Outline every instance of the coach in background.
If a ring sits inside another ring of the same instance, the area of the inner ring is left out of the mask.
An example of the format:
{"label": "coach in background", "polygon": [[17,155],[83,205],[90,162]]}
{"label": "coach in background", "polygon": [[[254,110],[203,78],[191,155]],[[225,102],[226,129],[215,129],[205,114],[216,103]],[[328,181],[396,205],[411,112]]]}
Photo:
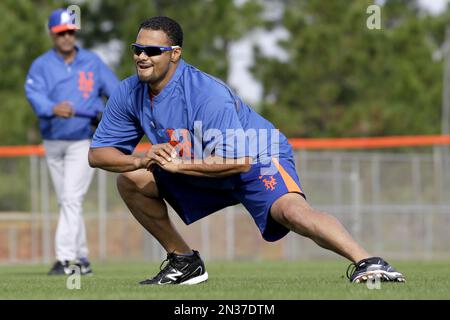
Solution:
{"label": "coach in background", "polygon": [[54,47],[39,57],[33,62],[26,78],[25,89],[27,98],[39,119],[40,129],[45,149],[47,162],[57,196],[59,208],[59,219],[55,239],[56,260],[48,275],[70,274],[69,264],[74,263],[79,266],[82,274],[92,273],[88,257],[88,251],[82,205],[83,200],[93,176],[94,170],[88,165],[88,151],[95,128],[91,125],[96,122],[104,107],[102,96],[109,97],[119,82],[118,78],[102,61],[98,56],[75,45],[77,26],[72,23],[72,16],[64,9],[56,9],[48,18],[48,28]]}

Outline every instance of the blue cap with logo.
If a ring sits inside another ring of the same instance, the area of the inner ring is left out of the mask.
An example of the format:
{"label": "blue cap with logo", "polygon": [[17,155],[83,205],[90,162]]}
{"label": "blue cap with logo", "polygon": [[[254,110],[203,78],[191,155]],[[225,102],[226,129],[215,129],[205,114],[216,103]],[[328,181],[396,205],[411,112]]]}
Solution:
{"label": "blue cap with logo", "polygon": [[56,33],[57,33],[69,30],[76,30],[80,28],[74,23],[74,17],[65,9],[60,8],[53,11],[49,17],[48,22],[48,27],[51,32]]}

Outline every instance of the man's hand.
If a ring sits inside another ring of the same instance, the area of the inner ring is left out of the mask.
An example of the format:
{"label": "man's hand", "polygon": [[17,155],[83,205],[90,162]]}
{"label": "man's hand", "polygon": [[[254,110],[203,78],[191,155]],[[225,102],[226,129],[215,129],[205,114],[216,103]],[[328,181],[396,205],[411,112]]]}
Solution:
{"label": "man's hand", "polygon": [[172,160],[167,162],[163,165],[160,165],[161,168],[167,171],[172,173],[176,173],[180,172],[180,165],[182,162],[183,161],[179,158],[173,158]]}
{"label": "man's hand", "polygon": [[[165,169],[165,165],[169,164],[175,160],[177,156],[177,152],[175,148],[168,143],[161,144],[152,145],[149,151],[145,154],[144,158],[149,159],[147,169],[150,169],[151,165],[156,164],[160,166]],[[172,169],[172,166],[167,167]]]}
{"label": "man's hand", "polygon": [[74,115],[74,110],[71,105],[71,103],[67,101],[64,101],[54,106],[53,110],[53,114],[58,117],[66,118],[70,118],[71,117]]}

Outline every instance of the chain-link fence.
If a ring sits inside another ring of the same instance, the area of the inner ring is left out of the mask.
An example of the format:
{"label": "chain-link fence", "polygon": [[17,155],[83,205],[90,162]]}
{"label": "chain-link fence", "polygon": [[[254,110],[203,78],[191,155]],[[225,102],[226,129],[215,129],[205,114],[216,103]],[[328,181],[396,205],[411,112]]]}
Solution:
{"label": "chain-link fence", "polygon": [[[371,253],[397,259],[437,259],[450,257],[450,212],[449,167],[439,147],[403,152],[377,152],[297,151],[296,159],[299,176],[310,203],[315,207],[335,215],[348,229]],[[54,257],[53,241],[58,215],[55,195],[44,158],[34,156],[18,158],[1,158],[0,164],[2,168],[0,188],[0,263],[25,263],[50,262]],[[280,241],[273,243],[264,242],[250,216],[242,206],[238,205],[218,212],[189,226],[185,226],[175,213],[170,211],[175,223],[192,247],[198,249],[206,259],[226,260],[243,259],[302,259],[334,256],[334,254],[320,248],[311,241],[292,233]],[[84,207],[91,258],[95,260],[144,260],[160,260],[165,254],[160,246],[135,220],[124,205],[117,192],[115,184],[115,174],[98,170],[85,200]]]}

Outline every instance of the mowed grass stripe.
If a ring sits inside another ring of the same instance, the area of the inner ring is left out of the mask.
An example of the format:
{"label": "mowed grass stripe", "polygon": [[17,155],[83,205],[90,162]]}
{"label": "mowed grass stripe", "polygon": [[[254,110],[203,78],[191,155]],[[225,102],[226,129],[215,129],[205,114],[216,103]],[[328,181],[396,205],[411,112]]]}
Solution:
{"label": "mowed grass stripe", "polygon": [[159,263],[126,262],[93,263],[95,275],[91,277],[81,277],[81,290],[70,290],[66,288],[66,276],[46,276],[49,266],[0,266],[0,299],[172,299],[200,299],[204,300],[249,299],[379,299],[450,299],[450,261],[424,262],[403,261],[392,264],[407,276],[407,283],[403,284],[381,283],[381,289],[370,290],[365,284],[351,284],[344,276],[348,263],[343,261],[335,261],[225,262],[207,262],[207,269],[210,277],[207,283],[194,286],[139,286],[137,282],[158,273]]}

